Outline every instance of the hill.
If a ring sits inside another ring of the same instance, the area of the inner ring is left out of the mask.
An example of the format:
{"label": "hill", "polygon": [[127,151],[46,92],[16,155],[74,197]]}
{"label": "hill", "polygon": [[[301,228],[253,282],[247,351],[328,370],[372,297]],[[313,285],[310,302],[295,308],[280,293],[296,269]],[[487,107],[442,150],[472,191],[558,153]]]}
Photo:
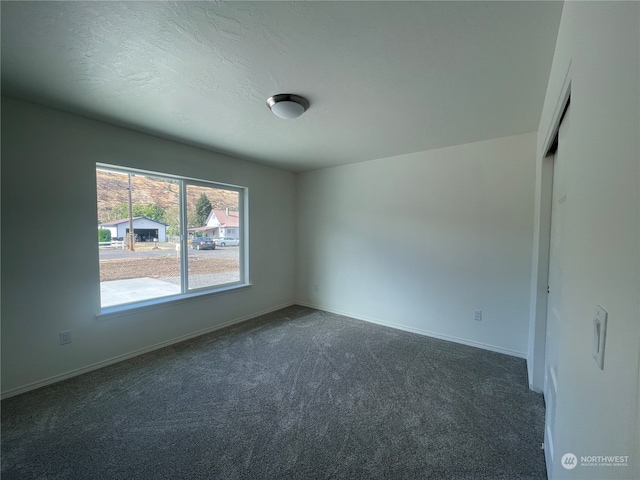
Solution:
{"label": "hill", "polygon": [[[132,203],[143,205],[157,205],[166,211],[168,223],[177,225],[179,197],[179,185],[168,180],[136,175],[132,175]],[[128,175],[120,173],[101,170],[96,170],[97,185],[98,221],[100,223],[118,219],[114,211],[119,205],[124,203],[128,204]],[[236,192],[207,187],[193,186],[188,186],[187,191],[188,214],[189,218],[195,211],[196,202],[202,193],[206,195],[214,209],[227,209],[234,211],[238,210],[238,196]]]}

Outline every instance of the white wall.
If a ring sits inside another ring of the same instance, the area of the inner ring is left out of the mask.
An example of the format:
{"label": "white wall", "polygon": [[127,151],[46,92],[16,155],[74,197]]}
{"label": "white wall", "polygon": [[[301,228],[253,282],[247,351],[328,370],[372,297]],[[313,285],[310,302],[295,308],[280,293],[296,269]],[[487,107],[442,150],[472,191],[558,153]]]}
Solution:
{"label": "white wall", "polygon": [[[291,303],[294,299],[295,255],[295,174],[286,172],[14,100],[2,98],[2,393],[7,395],[78,370],[187,335]],[[147,312],[98,322],[93,316],[100,311],[98,252],[96,237],[97,208],[95,166],[96,161],[245,186],[249,188],[250,278],[253,286],[226,294],[206,297]],[[43,241],[35,245],[25,245],[24,237],[33,236],[35,219]],[[72,330],[73,344],[60,346],[58,332]],[[73,241],[63,242],[70,230],[74,231]]]}
{"label": "white wall", "polygon": [[[298,186],[298,299],[301,303],[410,330],[481,346],[520,356],[526,356],[533,228],[536,134],[532,133],[299,174]],[[483,321],[472,320],[474,308],[483,310]]]}
{"label": "white wall", "polygon": [[[640,325],[640,5],[636,2],[565,2],[553,65],[538,134],[537,172],[542,173],[542,145],[570,63],[571,88],[570,131],[563,149],[569,156],[562,156],[566,166],[566,201],[564,205],[564,237],[570,248],[564,253],[561,316],[564,323],[558,330],[558,382],[555,433],[555,462],[550,467],[553,478],[590,479],[640,479],[640,453],[638,449],[638,365]],[[561,456],[569,451],[578,457],[590,455],[630,455],[631,467],[578,467],[568,471],[559,464]],[[592,343],[592,320],[598,303],[609,312],[603,372],[599,370],[591,355]]]}

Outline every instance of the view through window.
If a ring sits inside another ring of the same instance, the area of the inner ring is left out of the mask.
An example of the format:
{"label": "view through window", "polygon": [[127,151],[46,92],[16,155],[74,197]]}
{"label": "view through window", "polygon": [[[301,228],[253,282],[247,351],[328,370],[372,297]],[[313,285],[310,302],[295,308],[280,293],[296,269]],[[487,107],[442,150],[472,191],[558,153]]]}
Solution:
{"label": "view through window", "polygon": [[101,297],[101,307],[128,304],[197,291],[213,290],[243,282],[242,254],[243,248],[242,228],[243,188],[226,186],[204,181],[187,179],[103,165],[96,167],[98,216],[98,231]]}

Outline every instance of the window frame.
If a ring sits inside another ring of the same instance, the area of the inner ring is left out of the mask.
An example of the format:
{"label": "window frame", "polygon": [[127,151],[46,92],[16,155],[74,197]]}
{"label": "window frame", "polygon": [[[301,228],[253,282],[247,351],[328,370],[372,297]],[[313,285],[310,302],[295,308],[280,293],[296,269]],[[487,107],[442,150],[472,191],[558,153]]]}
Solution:
{"label": "window frame", "polygon": [[[180,255],[180,283],[181,293],[104,307],[100,306],[100,310],[96,315],[96,319],[103,320],[110,318],[133,314],[187,301],[200,299],[204,296],[209,296],[225,294],[251,286],[249,281],[248,246],[248,187],[166,173],[156,172],[147,170],[97,162],[95,168],[123,174],[134,174],[176,181],[179,187],[178,198],[178,205],[180,217],[180,231],[179,235]],[[195,186],[220,189],[238,193],[238,211],[240,215],[240,221],[238,229],[239,249],[239,280],[235,282],[189,289],[188,254],[188,225],[187,186]],[[102,282],[98,281],[98,289]],[[98,251],[98,262],[100,261]]]}

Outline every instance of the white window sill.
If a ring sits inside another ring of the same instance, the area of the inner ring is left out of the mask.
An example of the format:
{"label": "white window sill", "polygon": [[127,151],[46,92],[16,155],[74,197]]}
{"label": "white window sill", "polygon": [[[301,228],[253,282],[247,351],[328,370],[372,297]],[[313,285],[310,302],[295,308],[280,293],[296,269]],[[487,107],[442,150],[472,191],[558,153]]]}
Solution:
{"label": "white window sill", "polygon": [[184,294],[174,295],[147,300],[134,303],[112,306],[101,309],[101,312],[95,315],[96,321],[103,321],[115,318],[133,315],[156,309],[168,307],[182,303],[199,300],[208,297],[231,293],[252,286],[251,282],[242,284],[236,284],[224,286],[214,290],[197,291]]}

